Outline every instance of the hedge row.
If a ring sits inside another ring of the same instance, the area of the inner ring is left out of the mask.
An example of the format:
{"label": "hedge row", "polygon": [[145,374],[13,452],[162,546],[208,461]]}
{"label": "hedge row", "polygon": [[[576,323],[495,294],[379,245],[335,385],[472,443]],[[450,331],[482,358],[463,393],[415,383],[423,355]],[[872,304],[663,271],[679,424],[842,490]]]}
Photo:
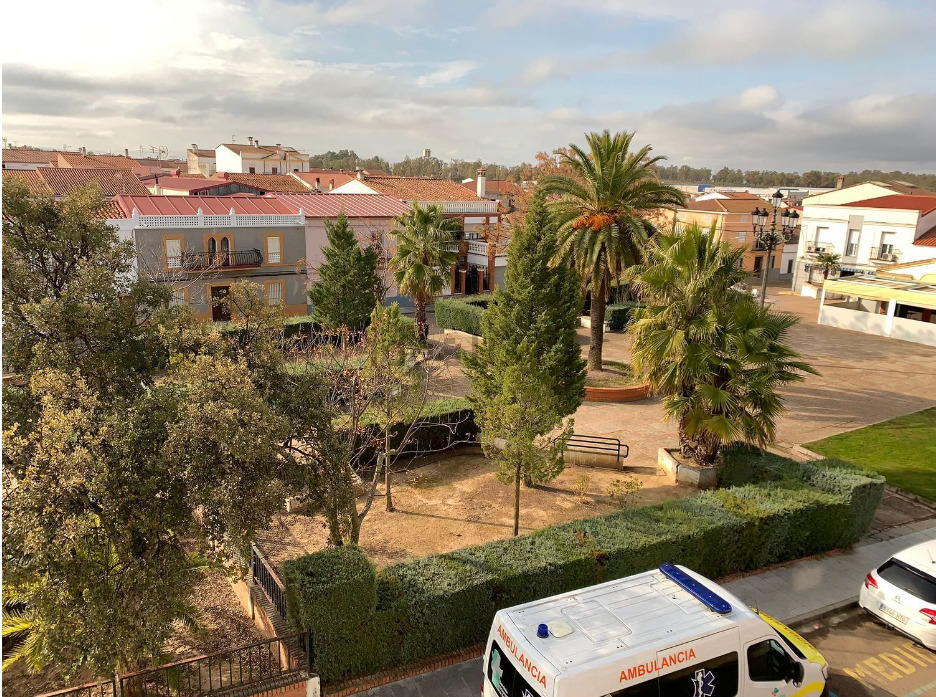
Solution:
{"label": "hedge row", "polygon": [[633,309],[643,306],[640,303],[632,301],[622,301],[622,302],[606,306],[606,320],[609,324],[610,331],[622,331],[626,326],[630,319]]}
{"label": "hedge row", "polygon": [[436,323],[440,328],[460,330],[477,336],[481,336],[481,319],[483,312],[487,305],[487,299],[468,300],[457,298],[441,299],[435,301],[435,309]]}
{"label": "hedge row", "polygon": [[804,466],[787,460],[776,480],[701,493],[693,497],[549,527],[527,535],[398,563],[377,572],[358,548],[329,549],[286,563],[284,569],[289,619],[297,628],[312,629],[316,669],[326,681],[332,682],[431,657],[484,641],[497,609],[654,568],[664,562],[680,563],[713,578],[855,543],[868,526],[883,492],[883,480],[831,463]]}

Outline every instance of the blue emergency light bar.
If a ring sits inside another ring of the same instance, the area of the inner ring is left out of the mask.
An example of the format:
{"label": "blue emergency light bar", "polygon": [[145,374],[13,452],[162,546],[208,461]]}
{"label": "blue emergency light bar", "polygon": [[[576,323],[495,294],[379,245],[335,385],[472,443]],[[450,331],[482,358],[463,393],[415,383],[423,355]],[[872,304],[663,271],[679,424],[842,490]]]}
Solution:
{"label": "blue emergency light bar", "polygon": [[721,614],[729,614],[732,610],[731,604],[723,598],[672,564],[664,563],[658,568],[664,575],[712,610]]}

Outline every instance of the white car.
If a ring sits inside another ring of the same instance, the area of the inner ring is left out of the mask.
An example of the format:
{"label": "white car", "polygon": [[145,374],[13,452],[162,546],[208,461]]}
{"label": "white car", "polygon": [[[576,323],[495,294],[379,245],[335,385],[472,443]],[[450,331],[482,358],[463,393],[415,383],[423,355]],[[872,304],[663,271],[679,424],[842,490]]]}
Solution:
{"label": "white car", "polygon": [[868,573],[859,594],[859,605],[881,620],[916,640],[929,649],[936,651],[936,540],[919,544],[902,551],[895,555],[878,568]]}

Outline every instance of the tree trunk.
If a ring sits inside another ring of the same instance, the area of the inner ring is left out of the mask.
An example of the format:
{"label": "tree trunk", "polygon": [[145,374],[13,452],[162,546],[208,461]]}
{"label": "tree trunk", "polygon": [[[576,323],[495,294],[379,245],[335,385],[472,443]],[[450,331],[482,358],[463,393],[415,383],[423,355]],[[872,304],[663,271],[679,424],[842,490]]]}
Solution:
{"label": "tree trunk", "polygon": [[515,475],[515,500],[514,523],[513,535],[518,537],[519,531],[520,499],[521,477],[521,464],[518,463]]}
{"label": "tree trunk", "polygon": [[701,436],[689,436],[685,431],[684,420],[681,420],[678,428],[680,452],[683,457],[691,460],[700,466],[714,466],[720,447],[719,441],[708,433]]}
{"label": "tree trunk", "polygon": [[428,331],[426,308],[426,301],[420,298],[414,298],[416,310],[416,321],[417,337],[420,344],[425,345],[427,341]]}
{"label": "tree trunk", "polygon": [[588,369],[592,371],[599,371],[603,369],[602,355],[604,323],[606,311],[606,279],[602,277],[596,289],[593,284],[592,292],[590,322],[590,342],[588,356]]}
{"label": "tree trunk", "polygon": [[[495,256],[491,250],[494,248],[490,241],[488,243],[488,260],[487,281],[488,291],[493,292],[494,288]],[[479,289],[483,291],[485,289]]]}
{"label": "tree trunk", "polygon": [[386,510],[391,513],[395,510],[393,505],[391,489],[391,481],[392,477],[390,460],[389,425],[385,431],[385,440],[384,463],[386,498]]}

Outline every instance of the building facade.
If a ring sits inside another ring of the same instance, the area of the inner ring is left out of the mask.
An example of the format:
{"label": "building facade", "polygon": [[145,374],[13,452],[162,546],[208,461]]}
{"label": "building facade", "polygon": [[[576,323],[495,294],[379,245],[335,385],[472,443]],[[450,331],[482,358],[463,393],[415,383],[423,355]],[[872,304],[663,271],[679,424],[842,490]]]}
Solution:
{"label": "building facade", "polygon": [[200,149],[197,144],[192,144],[191,148],[187,150],[187,172],[190,174],[200,174],[206,177],[210,177],[214,175],[217,170],[216,161],[216,151],[209,149]]}
{"label": "building facade", "polygon": [[219,145],[215,150],[217,171],[247,174],[287,174],[293,172],[309,172],[310,158],[309,153],[303,153],[292,147],[279,144],[272,146],[261,145],[252,136],[247,144],[231,143]]}

